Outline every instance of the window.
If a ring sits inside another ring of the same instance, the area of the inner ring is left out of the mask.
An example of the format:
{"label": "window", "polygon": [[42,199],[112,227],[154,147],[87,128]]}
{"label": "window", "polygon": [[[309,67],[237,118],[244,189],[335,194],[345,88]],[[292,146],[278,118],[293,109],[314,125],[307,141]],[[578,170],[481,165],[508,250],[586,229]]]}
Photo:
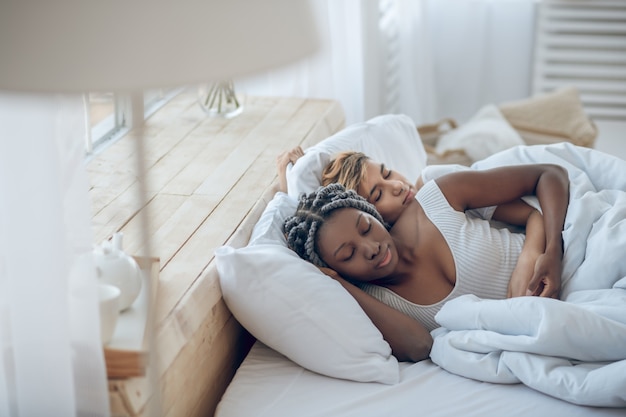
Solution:
{"label": "window", "polygon": [[[86,138],[85,149],[87,158],[91,158],[107,145],[122,137],[131,127],[131,96],[127,94],[120,94],[109,92],[93,92],[85,95],[86,118],[89,130]],[[142,106],[144,120],[156,111],[182,90],[180,89],[157,89],[144,92]]]}

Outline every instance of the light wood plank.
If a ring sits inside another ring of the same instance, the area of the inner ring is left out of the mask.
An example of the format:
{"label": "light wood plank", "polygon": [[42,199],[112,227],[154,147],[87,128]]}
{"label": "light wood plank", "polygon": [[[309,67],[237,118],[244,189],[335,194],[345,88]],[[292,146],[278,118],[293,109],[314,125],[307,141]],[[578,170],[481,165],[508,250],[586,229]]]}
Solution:
{"label": "light wood plank", "polygon": [[[237,349],[249,336],[233,318],[222,300],[213,253],[217,247],[227,244],[237,247],[245,245],[257,220],[276,190],[275,157],[279,152],[299,144],[308,147],[343,127],[344,114],[335,101],[277,97],[244,97],[244,114],[232,120],[207,117],[197,105],[194,92],[187,92],[176,97],[146,122],[143,132],[146,142],[145,162],[148,169],[148,202],[144,208],[137,200],[138,187],[133,133],[119,141],[93,160],[88,168],[91,181],[90,196],[92,200],[94,236],[99,241],[120,230],[124,232],[124,247],[130,253],[143,253],[138,214],[143,211],[148,215],[154,255],[162,259],[155,316],[157,345],[154,353],[161,383],[161,405],[165,416],[210,416],[243,356]],[[148,381],[138,377],[117,386],[111,394],[111,403],[131,408],[128,415],[144,415],[150,391],[144,386]],[[137,398],[130,400],[126,397],[132,389],[141,391]]]}
{"label": "light wood plank", "polygon": [[[174,228],[181,223],[175,221],[195,208],[197,212],[201,214],[201,209],[195,201],[191,201],[185,196],[166,194],[161,193],[155,196],[142,210],[148,214],[151,231],[150,235],[152,244],[153,255],[161,259],[161,265],[167,262],[184,242],[186,237],[175,239],[175,235],[169,236],[169,232],[180,235],[192,229],[194,225],[178,230]],[[120,229],[124,234],[124,249],[129,253],[143,253],[144,249],[143,242],[141,238],[141,224],[139,216],[135,216],[125,225]],[[174,249],[168,249],[175,245]]]}

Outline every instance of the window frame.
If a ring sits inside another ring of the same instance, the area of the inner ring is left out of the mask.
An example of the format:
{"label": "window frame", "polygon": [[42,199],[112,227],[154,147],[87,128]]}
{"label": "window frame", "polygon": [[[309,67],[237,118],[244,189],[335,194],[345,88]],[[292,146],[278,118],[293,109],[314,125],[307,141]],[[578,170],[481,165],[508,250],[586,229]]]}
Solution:
{"label": "window frame", "polygon": [[[181,87],[172,89],[156,89],[143,92],[143,94],[137,95],[118,93],[113,93],[113,112],[107,116],[101,121],[94,126],[91,126],[90,114],[90,102],[88,93],[83,95],[85,111],[85,121],[87,129],[85,140],[85,154],[87,161],[91,160],[98,154],[121,138],[131,130],[133,118],[132,109],[135,108],[142,112],[144,121],[177,95],[185,89]],[[140,97],[137,103],[133,103],[134,97]]]}

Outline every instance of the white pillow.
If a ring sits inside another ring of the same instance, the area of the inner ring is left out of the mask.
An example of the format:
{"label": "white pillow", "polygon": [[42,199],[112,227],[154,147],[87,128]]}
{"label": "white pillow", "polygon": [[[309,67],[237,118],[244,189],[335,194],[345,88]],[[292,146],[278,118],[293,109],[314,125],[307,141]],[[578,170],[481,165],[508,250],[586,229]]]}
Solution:
{"label": "white pillow", "polygon": [[316,190],[321,184],[321,175],[324,168],[337,152],[348,150],[360,151],[404,175],[414,183],[426,163],[426,154],[414,122],[406,115],[384,115],[348,127],[308,149],[287,174],[289,194],[279,193],[271,200],[253,230],[248,246],[240,249],[225,246],[216,250],[216,261],[224,300],[236,319],[259,340],[307,369],[329,376],[350,380],[367,382],[372,381],[390,384],[399,382],[399,367],[389,345],[352,296],[335,281],[321,273],[317,268],[288,249],[282,230],[285,218],[295,212],[298,195]]}
{"label": "white pillow", "polygon": [[362,152],[375,161],[384,163],[391,169],[403,175],[414,184],[426,164],[427,155],[413,120],[407,115],[395,115],[391,114],[378,116],[365,122],[351,125],[313,146],[305,150],[305,155],[299,159],[292,168],[287,170],[287,178],[289,195],[296,198],[303,193],[310,193],[320,186],[323,169],[338,152],[350,150]]}
{"label": "white pillow", "polygon": [[277,192],[273,198],[269,202],[254,227],[249,241],[248,246],[265,243],[272,244],[278,244],[287,247],[287,242],[282,229],[285,219],[295,213],[298,204],[297,200],[282,192]]}
{"label": "white pillow", "polygon": [[316,267],[298,257],[296,253],[288,249],[282,231],[283,220],[295,211],[296,201],[284,193],[277,193],[268,205],[254,228],[249,246],[237,249],[226,246],[219,248],[215,253],[221,288],[225,302],[237,320],[257,339],[305,368],[327,376],[363,382],[378,382],[391,384],[399,382],[399,368],[397,360],[391,353],[391,348],[351,295],[338,283],[320,272]]}
{"label": "white pillow", "polygon": [[437,154],[443,154],[447,151],[458,150],[463,150],[474,161],[480,160],[500,151],[519,145],[524,145],[525,143],[517,131],[513,128],[495,105],[491,104],[480,109],[468,122],[453,130],[441,136],[436,146],[436,150]]}

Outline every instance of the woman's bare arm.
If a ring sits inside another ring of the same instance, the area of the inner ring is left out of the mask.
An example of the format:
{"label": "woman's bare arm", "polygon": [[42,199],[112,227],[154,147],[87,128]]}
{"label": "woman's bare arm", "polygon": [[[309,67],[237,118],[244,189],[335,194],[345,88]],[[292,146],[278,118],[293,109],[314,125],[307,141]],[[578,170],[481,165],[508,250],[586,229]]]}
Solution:
{"label": "woman's bare arm", "polygon": [[[527,219],[526,228],[526,236],[523,247],[514,270],[511,276],[508,287],[507,297],[515,297],[528,295],[532,295],[528,287],[535,273],[535,267],[538,259],[545,252],[545,234],[543,226],[543,217],[537,210],[532,209]],[[554,276],[549,277],[551,284],[560,288],[560,272],[556,271]],[[560,258],[556,261],[560,262]]]}
{"label": "woman's bare arm", "polygon": [[416,362],[428,358],[432,347],[433,340],[431,335],[425,327],[418,321],[388,306],[339,276],[334,270],[326,268],[319,268],[326,274],[340,283],[355,299],[373,323],[377,327],[391,347],[393,355],[400,361],[409,361]]}
{"label": "woman's bare arm", "polygon": [[545,234],[545,249],[536,261],[533,276],[529,283],[529,291],[536,295],[556,297],[560,289],[561,262],[563,254],[562,232],[569,201],[569,178],[566,170],[558,165],[548,164],[532,164],[497,168],[483,171],[467,171],[446,175],[436,180],[451,205],[456,209],[461,211],[470,208],[498,205],[513,202],[526,195],[536,195],[543,210],[543,227]]}

